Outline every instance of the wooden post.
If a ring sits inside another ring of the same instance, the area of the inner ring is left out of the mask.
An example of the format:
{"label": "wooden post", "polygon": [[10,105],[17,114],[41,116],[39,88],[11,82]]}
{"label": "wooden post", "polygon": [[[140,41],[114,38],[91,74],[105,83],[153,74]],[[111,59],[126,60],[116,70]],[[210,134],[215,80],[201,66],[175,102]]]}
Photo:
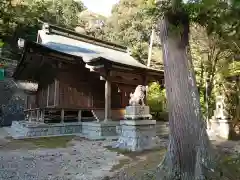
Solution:
{"label": "wooden post", "polygon": [[29,120],[29,122],[32,122],[32,111],[30,111]]}
{"label": "wooden post", "polygon": [[54,81],[55,85],[54,96],[54,106],[57,106],[58,104],[57,95],[58,97],[58,86],[59,88],[58,84],[58,80],[55,79]]}
{"label": "wooden post", "polygon": [[41,121],[44,122],[45,111],[43,109],[41,112]]}
{"label": "wooden post", "polygon": [[80,109],[78,112],[78,122],[81,122],[82,116],[82,111]]}
{"label": "wooden post", "polygon": [[88,99],[88,107],[90,107],[92,102],[92,97],[91,92],[89,92]]}
{"label": "wooden post", "polygon": [[61,109],[61,123],[64,123],[64,109]]}
{"label": "wooden post", "polygon": [[106,78],[105,85],[105,120],[103,121],[107,121],[111,119],[111,82],[107,79]]}
{"label": "wooden post", "polygon": [[31,104],[30,102],[29,109],[30,109],[29,116],[29,122],[33,121],[32,120],[32,113],[31,108]]}
{"label": "wooden post", "polygon": [[47,87],[47,108],[49,105],[49,84]]}
{"label": "wooden post", "polygon": [[36,121],[39,121],[40,116],[39,118],[40,114],[40,110],[38,108],[37,110],[37,116]]}

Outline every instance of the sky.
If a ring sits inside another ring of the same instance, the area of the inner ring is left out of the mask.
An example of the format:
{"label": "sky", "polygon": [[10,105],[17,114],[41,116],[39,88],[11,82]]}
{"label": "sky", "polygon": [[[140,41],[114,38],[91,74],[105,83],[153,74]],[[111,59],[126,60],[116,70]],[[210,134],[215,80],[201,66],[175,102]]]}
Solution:
{"label": "sky", "polygon": [[112,6],[118,2],[120,1],[118,0],[81,0],[87,8],[91,11],[102,15],[107,17],[111,15],[111,12]]}

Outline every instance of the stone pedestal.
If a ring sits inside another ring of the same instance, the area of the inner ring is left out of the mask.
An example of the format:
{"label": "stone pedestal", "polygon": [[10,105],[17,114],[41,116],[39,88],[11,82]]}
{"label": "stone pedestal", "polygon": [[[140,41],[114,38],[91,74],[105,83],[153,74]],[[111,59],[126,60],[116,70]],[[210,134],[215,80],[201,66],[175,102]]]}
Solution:
{"label": "stone pedestal", "polygon": [[152,115],[150,114],[150,110],[149,106],[143,106],[140,105],[136,106],[127,106],[126,109],[126,113],[124,117],[125,119],[130,120],[135,120],[152,119]]}
{"label": "stone pedestal", "polygon": [[225,139],[229,139],[231,134],[232,130],[231,120],[229,115],[227,111],[226,110],[224,100],[224,96],[217,96],[216,99],[216,109],[214,110],[214,114],[210,121],[209,120],[207,131],[208,129],[208,135],[213,137],[217,136]]}
{"label": "stone pedestal", "polygon": [[156,121],[154,120],[125,120],[120,122],[121,128],[121,133],[118,140],[113,146],[113,148],[119,148],[124,150],[135,151],[141,151],[151,149],[158,146],[158,142],[156,138]]}
{"label": "stone pedestal", "polygon": [[135,105],[131,106],[127,106],[126,109],[125,120],[120,121],[120,127],[117,128],[119,132],[119,138],[117,142],[112,146],[115,148],[119,148],[124,150],[135,151],[141,151],[151,149],[157,146],[158,142],[158,138],[156,136],[156,122],[155,120],[151,120],[152,118],[150,111],[149,106]]}
{"label": "stone pedestal", "polygon": [[229,139],[231,131],[231,121],[227,119],[213,119],[209,121],[211,122],[210,123],[208,128],[209,134],[212,133],[213,133],[218,136],[225,139]]}

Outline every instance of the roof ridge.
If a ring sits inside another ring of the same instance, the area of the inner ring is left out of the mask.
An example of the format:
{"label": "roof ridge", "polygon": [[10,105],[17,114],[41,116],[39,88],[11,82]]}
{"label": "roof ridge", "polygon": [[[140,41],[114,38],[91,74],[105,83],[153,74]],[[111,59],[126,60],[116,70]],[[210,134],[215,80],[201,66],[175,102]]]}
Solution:
{"label": "roof ridge", "polygon": [[44,24],[45,28],[44,26],[45,29],[47,24],[47,27],[50,34],[54,34],[63,36],[74,39],[83,41],[100,46],[104,47],[109,48],[123,52],[128,52],[128,48],[124,46],[110,42],[99,39],[89,36],[79,33],[76,32],[72,30],[61,27],[47,23],[40,21],[40,22]]}

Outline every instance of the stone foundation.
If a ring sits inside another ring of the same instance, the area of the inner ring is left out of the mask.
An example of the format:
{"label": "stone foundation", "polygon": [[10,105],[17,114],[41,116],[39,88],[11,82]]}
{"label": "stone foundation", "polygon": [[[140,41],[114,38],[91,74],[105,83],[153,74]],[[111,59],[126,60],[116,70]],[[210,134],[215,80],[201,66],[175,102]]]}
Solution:
{"label": "stone foundation", "polygon": [[[77,122],[67,123],[47,124],[39,122],[13,121],[11,128],[6,127],[6,131],[15,139],[33,138],[55,136],[75,135],[79,136],[94,140],[103,139],[111,139],[116,140],[122,136],[122,132],[132,132],[132,135],[136,130],[136,134],[142,132],[148,134],[148,131],[154,130],[155,133],[160,136],[168,134],[168,128],[167,123],[158,123],[157,126],[155,121],[148,120],[144,120],[132,121],[126,120],[128,121],[121,121],[113,122],[115,121],[101,122]],[[153,126],[155,127],[150,130],[146,127]]]}
{"label": "stone foundation", "polygon": [[151,149],[157,146],[158,142],[156,136],[156,121],[154,120],[139,120],[137,121],[131,120],[120,121],[121,127],[121,133],[118,140],[113,146],[113,148],[119,148],[124,150],[135,151],[141,151]]}
{"label": "stone foundation", "polygon": [[86,137],[86,138],[95,140],[100,139],[104,139],[108,138],[112,139],[116,139],[118,138],[117,129],[116,127],[119,125],[119,122],[109,121],[105,122],[82,122],[82,136]]}
{"label": "stone foundation", "polygon": [[36,122],[15,121],[14,121],[12,124],[11,128],[8,128],[8,133],[15,139],[34,138],[43,137],[58,136],[73,135],[80,134],[82,130],[80,122],[70,123],[66,123],[48,124]]}

